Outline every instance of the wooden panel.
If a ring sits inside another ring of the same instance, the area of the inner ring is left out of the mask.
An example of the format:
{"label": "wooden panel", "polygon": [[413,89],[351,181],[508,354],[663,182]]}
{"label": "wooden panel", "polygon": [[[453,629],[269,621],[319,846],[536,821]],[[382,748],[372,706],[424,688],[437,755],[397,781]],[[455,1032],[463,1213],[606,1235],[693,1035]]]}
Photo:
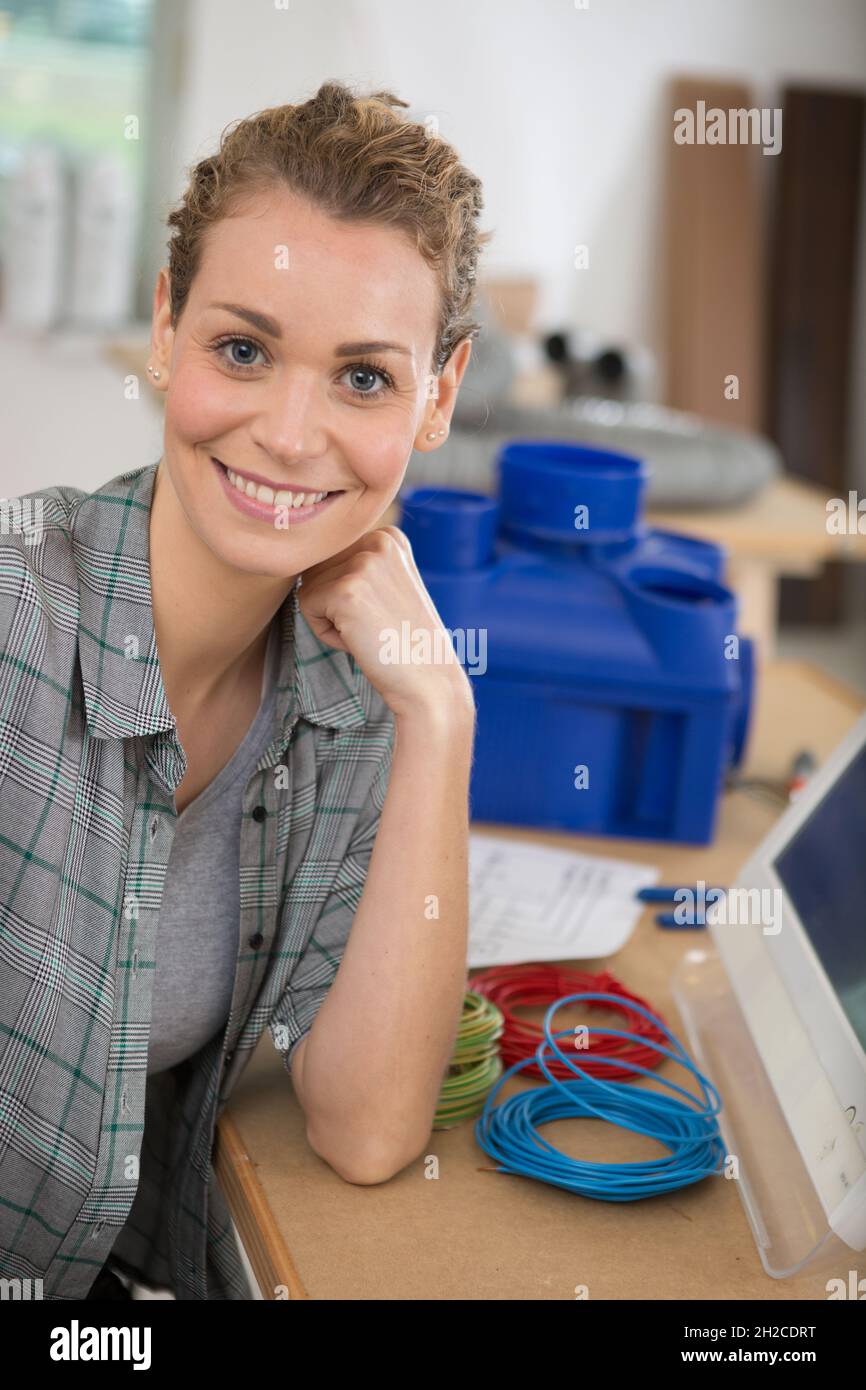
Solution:
{"label": "wooden panel", "polygon": [[[827,486],[834,496],[847,496],[848,423],[863,128],[866,105],[863,94],[791,87],[782,92],[783,142],[778,161],[772,225],[772,279],[768,344],[768,432],[779,446],[788,472]],[[782,586],[781,619],[815,623],[837,622],[842,613],[841,566],[832,566],[819,581],[785,580]]]}
{"label": "wooden panel", "polygon": [[[667,232],[668,277],[667,368],[666,403],[729,426],[761,430],[765,391],[763,376],[764,291],[761,168],[781,156],[763,155],[758,144],[677,144],[674,139],[674,112],[684,107],[696,113],[698,100],[724,111],[754,107],[753,94],[742,85],[695,78],[674,80],[670,89]],[[739,399],[725,399],[725,377],[739,377]]]}
{"label": "wooden panel", "polygon": [[534,279],[500,278],[487,277],[483,281],[481,286],[488,304],[500,328],[511,334],[531,336],[535,330],[535,319],[539,296],[539,282]]}

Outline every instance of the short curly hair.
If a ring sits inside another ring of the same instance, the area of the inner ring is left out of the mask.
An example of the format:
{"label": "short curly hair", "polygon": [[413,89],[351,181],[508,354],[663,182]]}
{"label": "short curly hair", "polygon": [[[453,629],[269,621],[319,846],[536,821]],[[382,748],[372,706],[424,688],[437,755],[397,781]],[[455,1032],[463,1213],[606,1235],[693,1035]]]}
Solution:
{"label": "short curly hair", "polygon": [[440,314],[431,368],[438,377],[460,340],[478,337],[482,325],[471,317],[479,252],[494,234],[477,228],[483,204],[481,181],[460,162],[455,149],[422,124],[403,118],[391,108],[409,105],[387,90],[360,96],[338,80],[328,80],[305,103],[266,108],[224,128],[218,152],[192,166],[186,192],[166,220],[173,233],[169,241],[168,264],[172,328],[176,327],[200,263],[207,228],[239,210],[248,198],[280,182],[338,220],[374,222],[404,230],[437,277],[440,290]]}

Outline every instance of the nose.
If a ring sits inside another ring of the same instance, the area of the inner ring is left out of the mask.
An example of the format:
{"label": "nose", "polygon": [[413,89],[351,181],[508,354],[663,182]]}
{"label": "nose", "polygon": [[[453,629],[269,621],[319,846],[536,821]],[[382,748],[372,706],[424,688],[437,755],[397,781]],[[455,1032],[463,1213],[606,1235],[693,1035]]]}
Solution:
{"label": "nose", "polygon": [[326,450],[327,442],[323,416],[323,406],[317,384],[311,375],[295,368],[280,374],[257,397],[258,408],[250,426],[251,439],[277,463],[293,464],[299,460],[319,457]]}

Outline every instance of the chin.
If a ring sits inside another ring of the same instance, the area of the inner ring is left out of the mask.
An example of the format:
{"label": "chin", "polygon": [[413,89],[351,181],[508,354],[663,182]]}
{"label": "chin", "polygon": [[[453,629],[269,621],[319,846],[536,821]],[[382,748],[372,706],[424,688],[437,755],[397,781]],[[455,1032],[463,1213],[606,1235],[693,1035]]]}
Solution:
{"label": "chin", "polygon": [[289,540],[280,545],[272,541],[262,544],[253,542],[248,538],[236,537],[231,540],[222,532],[214,537],[206,533],[203,538],[211,551],[223,565],[240,573],[289,581],[304,570],[328,558],[337,551],[329,547],[324,551],[320,548]]}

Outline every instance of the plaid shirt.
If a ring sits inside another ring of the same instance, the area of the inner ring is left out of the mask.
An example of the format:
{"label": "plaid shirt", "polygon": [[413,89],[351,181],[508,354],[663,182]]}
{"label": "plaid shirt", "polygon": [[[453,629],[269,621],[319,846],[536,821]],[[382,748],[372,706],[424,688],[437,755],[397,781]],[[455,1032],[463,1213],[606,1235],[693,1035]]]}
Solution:
{"label": "plaid shirt", "polygon": [[262,756],[244,791],[240,852],[240,940],[230,1014],[225,1030],[171,1071],[146,1076],[160,902],[176,823],[175,791],[188,765],[163,686],[154,632],[149,557],[150,509],[157,464],[122,474],[92,494],[62,485],[3,503],[0,558],[0,1276],[43,1281],[43,1297],[56,1300],[83,1298],[107,1259],[143,1282],[171,1287],[179,1299],[242,1299],[252,1296],[211,1162],[216,1121],[266,1026],[287,1067],[333,982],[360,899],[387,789],[394,741],[393,715],[350,656],[320,644],[299,611],[297,584],[280,609],[282,644],[273,741]]}

